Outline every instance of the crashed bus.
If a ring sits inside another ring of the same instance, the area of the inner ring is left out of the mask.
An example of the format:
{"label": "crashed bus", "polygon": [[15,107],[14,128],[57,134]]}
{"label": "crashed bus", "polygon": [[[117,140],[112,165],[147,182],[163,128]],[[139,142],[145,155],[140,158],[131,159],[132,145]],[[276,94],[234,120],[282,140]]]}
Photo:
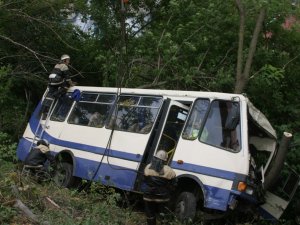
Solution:
{"label": "crashed bus", "polygon": [[276,133],[267,119],[244,95],[224,93],[210,92],[117,88],[76,86],[69,89],[64,97],[54,101],[46,116],[40,115],[43,100],[47,95],[47,91],[35,110],[18,145],[17,158],[22,161],[39,139],[47,139],[50,143],[50,150],[55,155],[57,163],[54,179],[60,186],[71,187],[77,184],[81,179],[94,181],[133,193],[143,193],[143,170],[157,150],[163,149],[168,152],[168,164],[175,170],[178,180],[176,191],[171,202],[171,206],[180,220],[194,219],[198,210],[224,212],[235,210],[249,211],[270,220],[278,220],[295,193],[300,177],[291,170],[283,185],[284,197],[272,192],[283,166],[289,143],[292,137],[290,133],[285,132],[279,145]]}

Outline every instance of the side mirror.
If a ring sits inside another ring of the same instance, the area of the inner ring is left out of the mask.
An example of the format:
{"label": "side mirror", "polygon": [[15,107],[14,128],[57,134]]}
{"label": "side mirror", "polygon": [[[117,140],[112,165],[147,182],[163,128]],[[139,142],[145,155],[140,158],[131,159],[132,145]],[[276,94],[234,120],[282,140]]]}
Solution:
{"label": "side mirror", "polygon": [[239,103],[237,102],[233,102],[232,105],[232,107],[228,114],[225,124],[225,129],[230,131],[235,130],[240,121],[240,110]]}

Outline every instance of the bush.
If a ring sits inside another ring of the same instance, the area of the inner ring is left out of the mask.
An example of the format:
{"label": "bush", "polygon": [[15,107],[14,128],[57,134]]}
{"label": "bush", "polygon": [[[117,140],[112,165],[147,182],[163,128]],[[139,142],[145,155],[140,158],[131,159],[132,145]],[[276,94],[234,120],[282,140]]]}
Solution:
{"label": "bush", "polygon": [[9,135],[5,133],[1,132],[0,133],[0,159],[7,161],[16,162],[17,159],[16,154],[16,148],[17,144],[11,141],[11,139]]}

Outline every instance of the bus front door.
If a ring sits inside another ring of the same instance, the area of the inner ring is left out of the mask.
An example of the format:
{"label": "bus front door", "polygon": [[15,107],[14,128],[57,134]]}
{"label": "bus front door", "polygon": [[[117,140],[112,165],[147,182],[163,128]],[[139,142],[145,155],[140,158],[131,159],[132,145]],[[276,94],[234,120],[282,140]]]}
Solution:
{"label": "bus front door", "polygon": [[188,115],[189,107],[179,102],[170,99],[166,99],[164,103],[160,115],[153,131],[154,138],[152,139],[150,138],[151,143],[148,143],[143,159],[139,167],[139,176],[137,179],[135,188],[138,190],[143,190],[142,183],[143,171],[145,167],[151,160],[154,154],[159,150],[165,150],[168,154],[168,163],[169,165],[172,159],[181,133]]}
{"label": "bus front door", "polygon": [[163,121],[163,126],[158,136],[158,141],[155,148],[154,154],[159,150],[165,150],[168,154],[168,163],[171,161],[175,151],[177,144],[178,141],[186,120],[188,113],[189,109],[190,108],[185,105],[175,101],[170,101],[170,104],[168,108],[167,118]]}

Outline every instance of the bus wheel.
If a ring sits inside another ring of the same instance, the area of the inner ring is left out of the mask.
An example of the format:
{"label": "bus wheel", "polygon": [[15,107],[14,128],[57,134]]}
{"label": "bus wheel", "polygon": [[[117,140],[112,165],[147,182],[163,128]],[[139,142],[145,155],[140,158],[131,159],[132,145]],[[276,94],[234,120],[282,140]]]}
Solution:
{"label": "bus wheel", "polygon": [[54,181],[58,186],[70,188],[78,186],[80,179],[76,177],[73,176],[73,165],[69,163],[65,162],[58,162],[56,165],[56,167],[54,175]]}
{"label": "bus wheel", "polygon": [[177,217],[180,221],[188,222],[193,220],[196,214],[196,198],[194,194],[190,192],[181,192],[176,201],[175,209],[175,213]]}

